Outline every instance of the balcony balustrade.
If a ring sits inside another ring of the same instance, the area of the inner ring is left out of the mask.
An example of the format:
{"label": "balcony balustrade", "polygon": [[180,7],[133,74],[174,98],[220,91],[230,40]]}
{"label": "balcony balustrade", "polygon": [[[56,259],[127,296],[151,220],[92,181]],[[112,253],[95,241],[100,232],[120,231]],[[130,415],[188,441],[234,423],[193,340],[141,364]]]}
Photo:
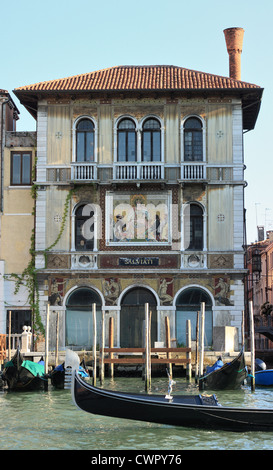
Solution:
{"label": "balcony balustrade", "polygon": [[74,181],[93,181],[97,180],[97,164],[95,163],[72,163],[71,166],[71,179]]}
{"label": "balcony balustrade", "polygon": [[183,163],[181,166],[181,179],[190,181],[197,180],[202,180],[206,179],[206,167],[205,162],[200,162],[196,163],[193,162],[189,163]]}
{"label": "balcony balustrade", "polygon": [[[179,179],[179,171],[181,181],[191,182],[206,181],[213,183],[217,182],[234,181],[232,180],[241,181],[243,176],[241,167],[235,170],[230,164],[225,166],[209,164],[205,162],[181,162],[183,163],[171,166],[172,171],[173,179]],[[117,181],[160,181],[169,178],[170,172],[170,166],[164,164],[160,162],[137,162],[133,163],[121,162],[110,165],[106,165],[107,173],[106,179]],[[104,165],[99,165],[96,163],[81,163],[73,162],[70,167],[58,167],[48,166],[46,176],[46,181],[56,183],[64,183],[69,180],[83,182],[87,182],[101,180],[105,178],[103,171]]]}
{"label": "balcony balustrade", "polygon": [[113,177],[114,180],[120,180],[124,181],[129,180],[160,180],[164,179],[164,168],[163,163],[117,163],[114,165],[113,172],[114,172]]}

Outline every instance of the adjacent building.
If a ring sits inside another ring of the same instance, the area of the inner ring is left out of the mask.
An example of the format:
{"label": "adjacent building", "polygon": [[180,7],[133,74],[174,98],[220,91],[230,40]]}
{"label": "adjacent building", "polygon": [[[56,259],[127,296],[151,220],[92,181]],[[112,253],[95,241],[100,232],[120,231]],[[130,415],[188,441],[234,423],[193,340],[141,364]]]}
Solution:
{"label": "adjacent building", "polygon": [[33,178],[32,169],[35,162],[36,133],[24,132],[16,132],[16,123],[19,118],[19,111],[9,93],[4,90],[0,90],[1,110],[0,118],[1,128],[1,180],[0,187],[1,193],[0,234],[1,238],[0,249],[0,331],[3,335],[8,332],[8,320],[10,311],[12,320],[11,333],[21,333],[24,325],[31,326],[33,322],[29,297],[30,291],[27,287],[25,282],[28,276],[21,276],[31,262],[30,250],[34,227],[34,203],[31,193]]}
{"label": "adjacent building", "polygon": [[[60,320],[59,348],[91,349],[92,341],[92,303],[96,304],[98,320],[105,311],[107,341],[109,317],[114,319],[115,346],[141,347],[145,303],[149,303],[152,314],[152,343],[165,340],[165,316],[169,317],[172,337],[178,345],[186,344],[186,320],[191,319],[193,340],[195,336],[196,315],[202,301],[206,303],[205,344],[219,350],[217,328],[233,327],[237,346],[242,342],[241,329],[244,306],[244,192],[245,184],[244,173],[243,132],[254,129],[258,115],[263,91],[259,86],[240,80],[240,63],[243,32],[242,28],[230,28],[225,33],[230,62],[230,77],[225,77],[174,66],[117,66],[80,75],[23,86],[14,90],[15,95],[37,121],[37,158],[35,168],[35,271],[39,312],[43,321],[50,302],[50,322],[53,327],[58,311]],[[19,238],[27,226],[26,239],[30,238],[31,218],[29,209],[21,207],[28,218],[20,227]]]}
{"label": "adjacent building", "polygon": [[265,237],[257,242],[247,246],[246,255],[246,265],[248,272],[245,285],[246,289],[245,297],[246,303],[245,309],[248,319],[249,306],[249,302],[252,301],[255,327],[256,350],[272,350],[273,345],[272,326],[273,302],[273,231],[267,231]]}

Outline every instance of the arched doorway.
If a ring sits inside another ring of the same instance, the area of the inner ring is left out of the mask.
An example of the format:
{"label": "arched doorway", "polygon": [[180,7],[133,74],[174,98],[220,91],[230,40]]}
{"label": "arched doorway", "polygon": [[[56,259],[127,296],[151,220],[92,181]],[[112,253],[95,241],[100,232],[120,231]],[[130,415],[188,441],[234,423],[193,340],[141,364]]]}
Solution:
{"label": "arched doorway", "polygon": [[186,321],[191,320],[191,339],[195,341],[196,339],[196,328],[197,312],[201,310],[201,303],[205,301],[205,334],[204,338],[205,346],[208,346],[212,344],[212,301],[210,296],[204,289],[197,287],[192,287],[184,290],[178,295],[176,303],[176,337],[178,345],[186,345]]}
{"label": "arched doorway", "polygon": [[65,337],[65,345],[74,350],[79,350],[83,349],[87,350],[91,350],[93,343],[93,323],[92,304],[96,302],[97,333],[97,337],[99,338],[101,326],[101,300],[99,295],[93,290],[87,287],[83,287],[75,290],[70,294],[67,300],[66,305]]}
{"label": "arched doorway", "polygon": [[153,345],[157,338],[157,312],[156,308],[157,304],[156,300],[153,294],[146,288],[139,287],[130,289],[124,296],[121,302],[120,321],[120,343],[121,347],[143,347],[143,337],[145,314],[145,303],[149,303],[149,308],[152,312],[151,325],[151,344]]}

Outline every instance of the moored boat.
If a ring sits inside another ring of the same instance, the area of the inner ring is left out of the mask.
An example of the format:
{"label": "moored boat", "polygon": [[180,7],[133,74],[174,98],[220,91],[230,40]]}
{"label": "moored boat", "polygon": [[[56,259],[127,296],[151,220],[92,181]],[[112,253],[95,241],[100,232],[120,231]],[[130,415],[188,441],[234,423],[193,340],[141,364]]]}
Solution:
{"label": "moored boat", "polygon": [[273,386],[273,369],[267,369],[265,362],[258,358],[256,358],[255,361],[255,385],[262,386]]}
{"label": "moored boat", "polygon": [[273,369],[265,369],[267,370],[263,370],[257,371],[255,373],[255,385],[266,386],[272,386],[273,384]]}
{"label": "moored boat", "polygon": [[6,362],[4,365],[2,376],[3,381],[6,382],[9,390],[23,391],[36,390],[42,389],[46,387],[48,381],[45,375],[44,370],[44,364],[42,360],[37,363],[33,362],[34,361],[25,360],[18,349],[10,361]]}
{"label": "moored boat", "polygon": [[72,392],[72,398],[76,406],[86,412],[93,414],[141,421],[158,423],[167,425],[213,429],[220,429],[230,431],[273,431],[273,409],[258,409],[225,407],[220,405],[215,395],[208,396],[198,395],[175,395],[172,397],[168,395],[164,396],[148,394],[141,394],[111,391],[97,388],[83,380],[75,370],[74,370],[71,390]]}
{"label": "moored boat", "polygon": [[51,381],[51,384],[56,388],[61,389],[65,389],[65,377],[66,371],[71,372],[73,368],[77,370],[82,377],[86,378],[90,376],[86,370],[84,361],[82,361],[80,365],[80,360],[78,354],[74,351],[67,348],[66,353],[65,361],[54,368],[52,372],[50,372],[48,376]]}
{"label": "moored boat", "polygon": [[214,367],[208,369],[204,375],[199,378],[199,386],[200,390],[208,389],[213,390],[237,389],[241,387],[248,375],[247,370],[246,364],[245,363],[244,350],[243,347],[238,355],[234,360],[229,363],[224,364],[217,368],[217,362],[219,366],[220,358],[216,362]]}
{"label": "moored boat", "polygon": [[[64,389],[65,377],[65,363],[61,363],[63,364],[60,364],[56,367],[53,370],[48,376],[51,381],[51,384],[56,388],[60,389]],[[83,366],[79,365],[78,371],[80,375],[81,376],[86,378],[90,376]]]}

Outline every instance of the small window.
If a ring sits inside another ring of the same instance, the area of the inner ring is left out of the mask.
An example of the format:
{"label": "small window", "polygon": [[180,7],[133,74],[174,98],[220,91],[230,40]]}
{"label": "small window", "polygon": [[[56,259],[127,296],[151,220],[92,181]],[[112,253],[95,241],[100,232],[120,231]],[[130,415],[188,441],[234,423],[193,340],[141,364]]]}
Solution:
{"label": "small window", "polygon": [[193,250],[203,250],[203,211],[201,207],[195,204],[191,204],[190,207],[190,243],[188,249]]}
{"label": "small window", "polygon": [[[10,333],[13,334],[21,334],[23,331],[23,326],[31,326],[31,311],[29,310],[11,310],[11,329]],[[9,330],[9,311],[7,311],[7,318],[6,316],[7,322],[6,321],[7,328],[7,334],[9,333],[8,328]]]}
{"label": "small window", "polygon": [[93,122],[89,119],[81,119],[78,123],[76,129],[76,161],[84,163],[87,162],[94,162],[94,126]]}
{"label": "small window", "polygon": [[[94,225],[93,220],[94,214],[93,210],[89,215],[83,215],[84,206],[80,206],[77,210],[75,214],[75,249],[78,251],[93,251],[94,247]],[[84,228],[84,224],[88,221],[92,223],[87,223]]]}
{"label": "small window", "polygon": [[134,122],[130,119],[124,119],[119,122],[118,128],[118,162],[135,162],[137,154],[136,149],[136,133],[135,126]]}
{"label": "small window", "polygon": [[31,185],[31,162],[32,158],[31,152],[11,152],[11,185]]}
{"label": "small window", "polygon": [[203,141],[202,124],[199,118],[192,117],[187,119],[184,125],[184,161],[203,161]]}
{"label": "small window", "polygon": [[152,162],[161,161],[161,128],[160,124],[158,120],[153,118],[150,118],[145,121],[143,125],[142,146],[142,161],[147,162]]}

